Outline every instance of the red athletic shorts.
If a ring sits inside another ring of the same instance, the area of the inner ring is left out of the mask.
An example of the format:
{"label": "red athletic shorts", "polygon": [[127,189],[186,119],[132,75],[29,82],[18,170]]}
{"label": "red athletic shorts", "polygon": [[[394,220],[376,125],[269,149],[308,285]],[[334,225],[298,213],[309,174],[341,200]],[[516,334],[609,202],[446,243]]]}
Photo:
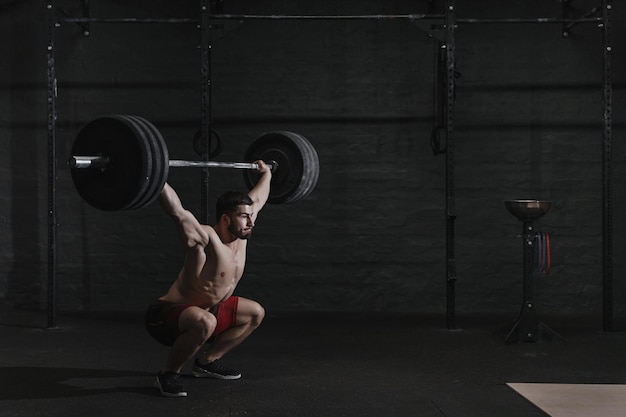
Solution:
{"label": "red athletic shorts", "polygon": [[[149,334],[159,342],[167,346],[172,346],[181,332],[178,326],[178,321],[181,314],[185,309],[194,306],[189,304],[177,304],[159,300],[157,300],[148,307],[145,316],[145,326]],[[211,339],[228,329],[235,326],[236,322],[236,315],[239,297],[235,296],[231,296],[225,301],[209,310],[217,319],[217,325]]]}

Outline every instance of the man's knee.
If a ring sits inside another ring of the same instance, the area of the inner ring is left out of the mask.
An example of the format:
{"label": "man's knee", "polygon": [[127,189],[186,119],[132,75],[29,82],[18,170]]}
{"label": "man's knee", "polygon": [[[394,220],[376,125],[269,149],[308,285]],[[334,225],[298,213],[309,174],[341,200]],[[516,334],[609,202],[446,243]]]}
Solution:
{"label": "man's knee", "polygon": [[252,318],[251,322],[254,327],[258,327],[261,323],[263,320],[265,316],[265,309],[259,303],[255,302],[252,311]]}
{"label": "man's knee", "polygon": [[196,334],[202,343],[211,337],[217,325],[217,318],[211,313],[198,307],[186,309],[181,317],[180,326],[182,332],[190,332]]}

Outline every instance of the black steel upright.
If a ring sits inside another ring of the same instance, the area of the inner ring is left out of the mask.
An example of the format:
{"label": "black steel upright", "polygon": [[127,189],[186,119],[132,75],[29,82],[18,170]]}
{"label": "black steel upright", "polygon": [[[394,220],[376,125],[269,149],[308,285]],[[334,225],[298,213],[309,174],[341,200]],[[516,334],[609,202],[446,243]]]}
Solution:
{"label": "black steel upright", "polygon": [[523,285],[522,306],[518,317],[512,329],[504,339],[507,344],[519,342],[533,342],[538,341],[538,334],[539,322],[534,304],[534,292],[533,259],[534,229],[533,222],[525,219],[522,226],[523,275]]}
{"label": "black steel upright", "polygon": [[603,0],[603,44],[604,48],[603,57],[603,138],[602,178],[603,184],[602,210],[603,260],[603,330],[609,332],[614,330],[613,291],[613,236],[612,175],[612,93],[611,70],[611,58],[612,48],[610,32],[612,0]]}
{"label": "black steel upright", "polygon": [[56,327],[56,282],[57,260],[56,244],[57,236],[56,191],[56,119],[57,115],[56,110],[57,84],[55,66],[55,50],[54,35],[56,24],[56,14],[53,0],[47,2],[48,33],[47,56],[47,126],[48,132],[47,136],[48,178],[48,213],[47,217],[48,229],[48,266],[47,289],[47,328]]}
{"label": "black steel upright", "polygon": [[447,0],[445,15],[445,38],[446,70],[445,120],[446,142],[446,163],[445,167],[446,177],[446,275],[447,287],[446,291],[447,303],[447,329],[456,329],[455,297],[456,271],[455,248],[455,225],[456,215],[455,192],[455,163],[454,130],[455,68],[455,43],[456,13],[455,0]]}
{"label": "black steel upright", "polygon": [[[211,125],[211,23],[210,17],[211,13],[211,4],[210,0],[201,0],[201,17],[200,21],[201,43],[201,146],[201,155],[202,161],[209,161],[210,146],[209,144]],[[201,170],[200,192],[201,198],[201,222],[208,224],[209,220],[209,199],[210,175],[208,167]]]}

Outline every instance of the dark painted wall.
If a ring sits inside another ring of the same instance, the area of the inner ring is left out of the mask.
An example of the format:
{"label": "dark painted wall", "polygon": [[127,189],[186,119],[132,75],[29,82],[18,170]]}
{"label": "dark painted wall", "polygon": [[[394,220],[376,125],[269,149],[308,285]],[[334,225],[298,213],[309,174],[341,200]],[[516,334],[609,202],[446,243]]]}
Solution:
{"label": "dark painted wall", "polygon": [[[407,20],[249,20],[241,22],[230,21],[212,34],[212,94],[214,126],[225,142],[220,160],[240,160],[248,143],[265,131],[291,130],[306,136],[317,149],[322,167],[318,186],[309,198],[289,205],[267,206],[259,220],[238,294],[261,301],[269,310],[424,312],[445,313],[445,195],[444,156],[433,156],[429,139],[433,123],[433,77],[436,42]],[[579,25],[564,39],[559,24],[460,24],[457,33],[456,169],[457,201],[457,312],[462,313],[500,311],[516,314],[522,298],[521,224],[504,210],[503,199],[530,198],[554,200],[553,210],[536,224],[539,229],[552,233],[552,271],[536,280],[536,304],[543,312],[571,314],[601,314],[602,31],[592,24]],[[195,25],[93,24],[88,38],[76,24],[65,24],[56,30],[58,91],[58,306],[61,311],[138,311],[168,288],[183,260],[175,230],[156,204],[138,211],[103,213],[84,204],[74,190],[66,162],[75,135],[84,123],[106,113],[138,114],[151,120],[165,135],[172,159],[197,159],[191,142],[200,120],[200,34]],[[46,13],[44,2],[22,1],[0,6],[1,43],[0,162],[0,304],[9,309],[45,309],[47,272]],[[624,221],[621,212],[625,205],[624,138],[624,5],[616,4],[613,11],[613,84],[615,297],[617,315],[624,316]],[[225,13],[271,14],[403,14],[428,12],[428,1],[367,1],[301,2],[225,1]],[[92,17],[197,17],[196,1],[175,2],[91,2]],[[458,17],[560,17],[561,3],[538,1],[458,2]],[[172,170],[169,179],[188,208],[199,214],[200,173],[193,170]],[[211,201],[225,189],[244,187],[240,172],[214,170],[211,176]],[[58,12],[79,16],[81,2],[58,1]],[[573,1],[573,13],[581,15],[599,2]]]}

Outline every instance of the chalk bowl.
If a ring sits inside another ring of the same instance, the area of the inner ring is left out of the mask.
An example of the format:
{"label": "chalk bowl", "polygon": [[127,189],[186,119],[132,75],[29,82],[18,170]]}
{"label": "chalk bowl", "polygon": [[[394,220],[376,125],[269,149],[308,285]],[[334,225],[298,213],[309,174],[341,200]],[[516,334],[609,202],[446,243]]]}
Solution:
{"label": "chalk bowl", "polygon": [[551,209],[552,201],[525,199],[518,199],[516,200],[509,200],[505,201],[505,206],[510,213],[521,221],[531,221],[539,219],[547,213]]}

